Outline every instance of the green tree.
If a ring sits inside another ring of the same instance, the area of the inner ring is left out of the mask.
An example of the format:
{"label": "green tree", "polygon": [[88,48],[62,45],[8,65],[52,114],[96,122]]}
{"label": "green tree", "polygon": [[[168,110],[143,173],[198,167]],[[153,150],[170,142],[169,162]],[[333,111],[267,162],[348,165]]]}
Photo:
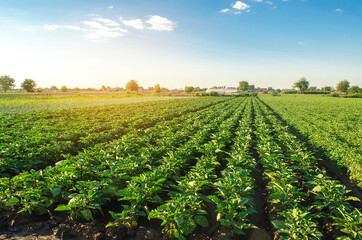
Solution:
{"label": "green tree", "polygon": [[321,89],[321,90],[325,92],[331,92],[332,91],[332,87],[328,86],[326,86]]}
{"label": "green tree", "polygon": [[134,80],[130,80],[126,85],[126,90],[131,91],[138,92],[139,88],[140,88],[137,81]]}
{"label": "green tree", "polygon": [[309,82],[305,79],[307,78],[303,77],[302,78],[298,80],[298,81],[293,84],[293,88],[298,88],[300,93],[303,93],[304,91],[304,90],[308,89],[309,85]]}
{"label": "green tree", "polygon": [[241,81],[240,80],[239,85],[237,89],[243,91],[247,91],[249,88],[249,83],[246,81]]}
{"label": "green tree", "polygon": [[248,88],[249,91],[254,91],[255,89],[255,85],[249,85]]}
{"label": "green tree", "polygon": [[21,83],[21,87],[28,92],[34,92],[35,87],[37,86],[35,81],[31,79],[26,79],[22,82],[24,83]]}
{"label": "green tree", "polygon": [[342,80],[344,81],[340,81],[337,85],[337,91],[346,92],[347,92],[348,88],[349,88],[350,84],[348,80]]}
{"label": "green tree", "polygon": [[153,90],[153,92],[157,94],[160,93],[161,93],[161,89],[160,84],[156,84]]}
{"label": "green tree", "polygon": [[348,89],[348,94],[353,94],[362,93],[362,88],[361,88],[357,86],[353,86]]}
{"label": "green tree", "polygon": [[65,86],[62,86],[60,90],[62,92],[67,92],[68,90],[69,89]]}
{"label": "green tree", "polygon": [[185,93],[190,93],[194,91],[194,87],[190,86],[185,86],[185,91],[184,89]]}
{"label": "green tree", "polygon": [[59,90],[56,86],[52,86],[51,85],[50,90],[55,92]]}
{"label": "green tree", "polygon": [[11,89],[15,87],[15,80],[9,76],[8,75],[4,75],[0,77],[0,87],[6,92]]}

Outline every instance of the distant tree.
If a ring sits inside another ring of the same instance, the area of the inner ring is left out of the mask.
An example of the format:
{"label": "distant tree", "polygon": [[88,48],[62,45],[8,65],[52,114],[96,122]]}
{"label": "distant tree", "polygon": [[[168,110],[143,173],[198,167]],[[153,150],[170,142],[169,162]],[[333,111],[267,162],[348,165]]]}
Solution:
{"label": "distant tree", "polygon": [[101,88],[102,91],[106,91],[107,89],[105,85],[102,85]]}
{"label": "distant tree", "polygon": [[255,85],[249,85],[248,88],[249,91],[254,91],[255,89]]}
{"label": "distant tree", "polygon": [[126,85],[126,89],[127,91],[131,91],[138,92],[139,88],[140,88],[137,81],[133,80],[130,80]]}
{"label": "distant tree", "polygon": [[298,88],[300,93],[303,93],[304,91],[304,90],[308,89],[309,85],[309,82],[305,79],[307,78],[303,77],[302,78],[298,80],[298,81],[293,84],[293,88]]}
{"label": "distant tree", "polygon": [[190,86],[185,86],[185,90],[184,88],[185,93],[190,93],[194,91],[194,87]]}
{"label": "distant tree", "polygon": [[268,87],[267,90],[269,91],[273,91],[273,87]]}
{"label": "distant tree", "polygon": [[78,87],[73,88],[74,91],[80,91],[82,90]]}
{"label": "distant tree", "polygon": [[60,90],[62,92],[67,92],[68,90],[69,89],[65,86],[62,86]]}
{"label": "distant tree", "polygon": [[35,81],[31,79],[26,79],[22,82],[24,83],[21,83],[21,87],[28,92],[34,92],[35,87],[37,86]]}
{"label": "distant tree", "polygon": [[328,86],[326,86],[321,89],[321,90],[325,92],[329,92],[332,91],[332,87]]}
{"label": "distant tree", "polygon": [[348,89],[348,94],[353,94],[362,93],[362,88],[361,88],[357,86],[353,86]]}
{"label": "distant tree", "polygon": [[346,92],[347,92],[348,88],[349,88],[350,84],[348,80],[342,80],[344,81],[340,81],[337,85],[337,91]]}
{"label": "distant tree", "polygon": [[161,93],[161,89],[160,84],[156,84],[153,89],[153,92],[156,93],[156,94]]}
{"label": "distant tree", "polygon": [[313,87],[309,87],[308,90],[315,91],[317,90],[317,87],[315,86],[311,86]]}
{"label": "distant tree", "polygon": [[11,89],[15,87],[15,80],[9,76],[8,75],[4,75],[0,77],[0,87],[6,92]]}
{"label": "distant tree", "polygon": [[52,91],[58,91],[59,89],[55,86],[51,86],[50,89]]}
{"label": "distant tree", "polygon": [[238,85],[237,89],[243,91],[247,91],[249,88],[249,83],[246,81],[240,81],[239,83],[239,87]]}

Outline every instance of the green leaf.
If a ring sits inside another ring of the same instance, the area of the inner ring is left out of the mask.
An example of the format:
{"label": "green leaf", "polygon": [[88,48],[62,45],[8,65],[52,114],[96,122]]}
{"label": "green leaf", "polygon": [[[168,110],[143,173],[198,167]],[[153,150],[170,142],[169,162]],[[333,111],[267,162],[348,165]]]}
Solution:
{"label": "green leaf", "polygon": [[286,227],[285,223],[283,221],[279,220],[275,220],[271,222],[273,223],[272,224],[278,229],[282,229]]}
{"label": "green leaf", "polygon": [[14,197],[10,199],[6,202],[6,206],[9,206],[17,204],[19,201],[19,199],[15,197]]}
{"label": "green leaf", "polygon": [[199,215],[198,215],[194,217],[195,222],[201,226],[204,227],[208,227],[209,225],[209,224],[205,216]]}
{"label": "green leaf", "polygon": [[322,189],[321,186],[317,186],[315,187],[314,187],[312,191],[315,192],[321,192]]}
{"label": "green leaf", "polygon": [[60,205],[53,211],[70,211],[71,209],[71,207],[66,205]]}
{"label": "green leaf", "polygon": [[92,219],[93,219],[92,213],[91,210],[87,209],[81,211],[83,217],[88,221]]}
{"label": "green leaf", "polygon": [[180,227],[182,223],[186,222],[185,221],[185,219],[181,217],[175,217],[175,220],[178,226]]}
{"label": "green leaf", "polygon": [[61,188],[52,188],[51,190],[53,197],[55,197],[60,194],[61,190]]}
{"label": "green leaf", "polygon": [[346,199],[348,201],[355,201],[360,202],[360,199],[356,197],[351,196]]}

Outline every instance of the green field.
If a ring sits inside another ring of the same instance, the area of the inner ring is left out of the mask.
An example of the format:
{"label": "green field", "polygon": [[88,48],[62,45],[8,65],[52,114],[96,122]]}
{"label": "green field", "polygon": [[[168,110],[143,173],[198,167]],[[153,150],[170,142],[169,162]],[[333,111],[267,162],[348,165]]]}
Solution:
{"label": "green field", "polygon": [[[94,99],[94,104],[83,106],[86,101],[75,101],[73,107],[61,102],[34,104],[30,99],[28,104],[3,104],[4,109],[1,115],[0,156],[0,218],[5,219],[4,224],[0,226],[0,237],[12,235],[40,237],[39,233],[57,239],[112,239],[160,239],[164,238],[187,239],[362,239],[361,170],[362,114],[362,102],[358,99],[298,96],[263,97],[210,97],[167,99],[163,98],[140,98],[127,102],[123,99]],[[19,217],[29,220],[17,224]],[[38,108],[31,108],[35,105],[43,106]],[[46,109],[53,104],[61,104]]]}
{"label": "green field", "polygon": [[104,105],[121,104],[152,101],[159,100],[169,100],[177,98],[175,97],[162,96],[164,97],[148,95],[142,96],[132,95],[88,93],[89,94],[27,94],[0,94],[0,113],[23,113],[33,111],[55,110],[57,109],[66,108],[83,107]]}

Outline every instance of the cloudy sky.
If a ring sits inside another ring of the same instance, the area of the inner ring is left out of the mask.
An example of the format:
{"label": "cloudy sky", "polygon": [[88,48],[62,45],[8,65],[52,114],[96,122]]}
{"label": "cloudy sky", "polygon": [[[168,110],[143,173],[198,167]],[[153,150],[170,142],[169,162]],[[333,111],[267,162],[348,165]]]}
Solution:
{"label": "cloudy sky", "polygon": [[219,0],[86,0],[0,0],[0,75],[9,75],[15,79],[17,88],[25,78],[34,79],[40,87],[60,86],[79,87],[123,86],[131,79],[137,80],[141,86],[146,87],[159,83],[162,87],[175,88],[182,88],[186,85],[205,87],[220,86],[237,86],[239,81],[245,80],[260,87],[289,88],[301,77],[306,77],[312,87],[334,86],[343,79],[348,79],[352,85],[362,86],[362,0],[245,0],[241,1]]}

